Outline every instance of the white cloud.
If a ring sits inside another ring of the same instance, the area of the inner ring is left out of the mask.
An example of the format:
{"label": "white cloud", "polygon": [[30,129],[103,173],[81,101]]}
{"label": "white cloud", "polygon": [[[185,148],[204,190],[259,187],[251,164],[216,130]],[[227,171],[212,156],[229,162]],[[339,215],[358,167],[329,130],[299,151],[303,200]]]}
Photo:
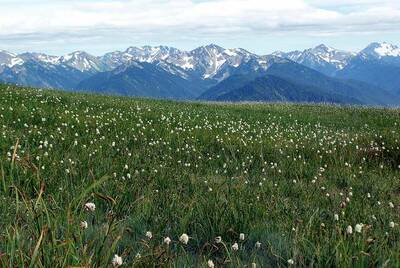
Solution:
{"label": "white cloud", "polygon": [[[152,36],[157,36],[161,39],[169,37],[191,39],[206,36],[224,38],[234,34],[243,36],[250,35],[254,36],[275,33],[290,32],[303,33],[307,35],[339,35],[345,32],[363,33],[368,32],[397,32],[400,27],[400,6],[399,1],[383,0],[307,0],[222,0],[194,2],[189,0],[122,0],[116,1],[104,0],[100,1],[88,0],[63,0],[59,1],[53,0],[26,0],[21,3],[9,1],[1,4],[0,15],[0,40],[29,37],[31,40],[45,38],[53,38],[65,35],[93,39],[102,39],[129,34],[138,37],[148,38]],[[351,10],[340,10],[344,6],[351,6]]]}
{"label": "white cloud", "polygon": [[390,5],[394,6],[399,4],[400,3],[396,0],[307,0],[308,3],[317,6],[355,6],[359,8],[367,6],[373,6]]}

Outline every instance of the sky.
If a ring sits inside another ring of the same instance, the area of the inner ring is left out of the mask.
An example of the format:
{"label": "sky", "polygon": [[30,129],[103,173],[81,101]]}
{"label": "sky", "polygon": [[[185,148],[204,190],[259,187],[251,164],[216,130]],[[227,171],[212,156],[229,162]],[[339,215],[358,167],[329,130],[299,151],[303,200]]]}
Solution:
{"label": "sky", "polygon": [[343,50],[358,51],[375,41],[381,42],[386,41],[400,46],[400,0],[0,0],[0,50],[6,50],[17,53],[31,51],[60,55],[79,50],[83,50],[95,55],[101,55],[108,51],[125,50],[128,46],[165,45],[190,50],[202,45],[213,43],[228,48],[241,47],[258,54],[267,54],[277,50],[286,51],[309,48],[322,43]]}

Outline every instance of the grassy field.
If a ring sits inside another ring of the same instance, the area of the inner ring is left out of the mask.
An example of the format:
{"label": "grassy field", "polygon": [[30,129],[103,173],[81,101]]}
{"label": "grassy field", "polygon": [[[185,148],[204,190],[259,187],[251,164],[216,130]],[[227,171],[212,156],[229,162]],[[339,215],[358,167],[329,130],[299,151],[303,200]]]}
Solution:
{"label": "grassy field", "polygon": [[400,267],[400,110],[310,105],[263,104],[202,104],[83,95],[0,86],[0,267],[117,267],[122,261],[122,267],[390,267]]}

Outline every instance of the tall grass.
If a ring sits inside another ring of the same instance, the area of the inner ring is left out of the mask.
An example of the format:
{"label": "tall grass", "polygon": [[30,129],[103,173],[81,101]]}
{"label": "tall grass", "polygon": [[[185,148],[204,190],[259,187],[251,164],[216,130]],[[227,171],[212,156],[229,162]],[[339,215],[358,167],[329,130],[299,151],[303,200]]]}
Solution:
{"label": "tall grass", "polygon": [[[36,90],[3,86],[0,90],[0,263],[2,267],[112,267],[115,254],[122,257],[124,267],[207,267],[211,261],[217,267],[271,267],[300,266],[331,267],[400,266],[400,110],[315,105],[259,104],[228,105],[130,99]],[[190,236],[187,245],[178,240],[184,232]],[[87,202],[96,204],[93,212],[84,208]],[[355,232],[355,224],[362,224],[361,232]],[[352,226],[353,234],[346,233],[347,226]],[[172,240],[169,245],[163,241],[167,236]],[[219,244],[215,239],[219,236],[223,239]],[[231,248],[237,242],[238,250]],[[149,230],[152,238],[145,235]],[[239,239],[242,232],[245,240]]]}

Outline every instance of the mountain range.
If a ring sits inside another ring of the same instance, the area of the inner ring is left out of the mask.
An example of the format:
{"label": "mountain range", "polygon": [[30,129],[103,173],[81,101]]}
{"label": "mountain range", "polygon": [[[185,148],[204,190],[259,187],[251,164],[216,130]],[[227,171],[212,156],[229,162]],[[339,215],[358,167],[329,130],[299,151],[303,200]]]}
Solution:
{"label": "mountain range", "polygon": [[323,45],[301,51],[283,52],[278,51],[268,55],[257,55],[244,49],[226,49],[213,44],[197,48],[191,51],[185,51],[165,46],[157,46],[131,47],[123,51],[110,52],[102,56],[93,56],[81,50],[62,56],[54,56],[41,53],[30,53],[16,54],[0,50],[0,82],[46,88],[54,88],[77,91],[88,91],[109,94],[177,99],[224,101],[274,101],[346,103],[372,105],[400,106],[400,47],[384,42],[371,44],[358,53],[342,51]]}

